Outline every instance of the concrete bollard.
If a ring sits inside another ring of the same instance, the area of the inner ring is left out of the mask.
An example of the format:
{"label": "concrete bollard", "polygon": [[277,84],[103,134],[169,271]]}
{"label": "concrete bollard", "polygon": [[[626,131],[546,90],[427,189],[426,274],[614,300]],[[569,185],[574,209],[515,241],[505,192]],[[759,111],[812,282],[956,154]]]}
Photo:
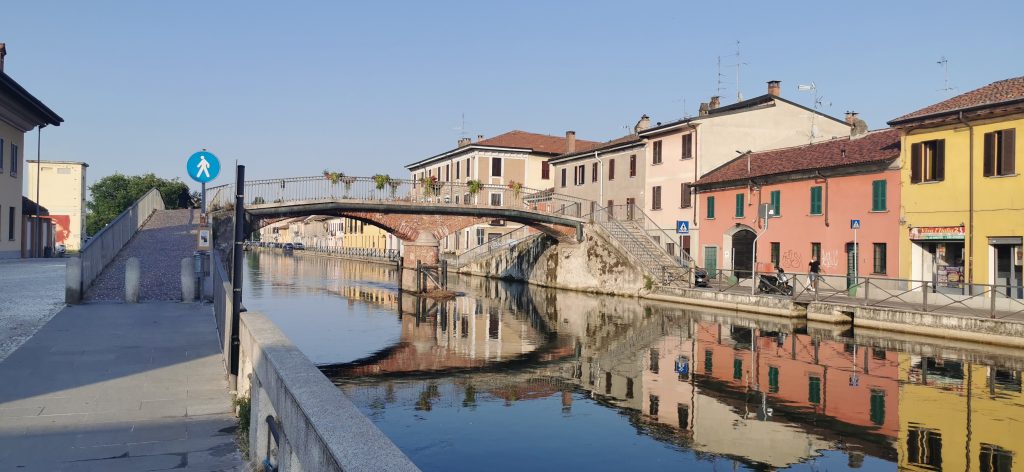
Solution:
{"label": "concrete bollard", "polygon": [[82,260],[78,257],[74,257],[67,260],[66,269],[66,281],[65,302],[68,304],[76,304],[80,303],[82,295],[81,291],[82,285]]}
{"label": "concrete bollard", "polygon": [[195,300],[196,294],[193,261],[191,257],[186,257],[181,260],[181,270],[180,277],[182,297],[182,302],[191,302]]}
{"label": "concrete bollard", "polygon": [[140,264],[138,258],[132,257],[127,260],[125,268],[125,303],[137,303],[139,299],[140,285]]}

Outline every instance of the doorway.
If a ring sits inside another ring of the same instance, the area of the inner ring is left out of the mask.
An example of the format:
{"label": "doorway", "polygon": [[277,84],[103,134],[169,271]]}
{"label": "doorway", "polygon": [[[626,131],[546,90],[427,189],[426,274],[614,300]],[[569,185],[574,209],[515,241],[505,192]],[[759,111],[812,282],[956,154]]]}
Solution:
{"label": "doorway", "polygon": [[755,249],[753,245],[757,235],[753,231],[746,229],[741,229],[732,235],[733,268],[735,277],[740,278],[748,278],[752,277],[754,253]]}
{"label": "doorway", "polygon": [[717,278],[717,271],[718,251],[716,246],[706,246],[704,250],[704,267],[707,272],[709,277],[713,279]]}
{"label": "doorway", "polygon": [[1014,238],[989,238],[990,243],[994,257],[994,277],[993,284],[997,286],[996,290],[1002,295],[1012,298],[1024,298],[1024,284],[1022,274],[1022,270],[1024,263],[1024,255],[1020,237]]}

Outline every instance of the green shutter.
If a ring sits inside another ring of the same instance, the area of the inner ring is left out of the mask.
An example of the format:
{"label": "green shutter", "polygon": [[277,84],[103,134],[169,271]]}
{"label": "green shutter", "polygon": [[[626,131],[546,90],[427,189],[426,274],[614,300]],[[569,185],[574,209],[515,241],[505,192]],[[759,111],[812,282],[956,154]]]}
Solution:
{"label": "green shutter", "polygon": [[781,191],[775,190],[770,193],[771,208],[774,212],[775,217],[781,216]]}
{"label": "green shutter", "polygon": [[809,402],[813,404],[821,404],[821,379],[818,377],[809,377],[808,386],[809,384]]}
{"label": "green shutter", "polygon": [[713,352],[710,350],[705,350],[705,354],[704,361],[705,365],[704,370],[704,374],[711,375],[713,368]]}
{"label": "green shutter", "polygon": [[811,199],[810,206],[810,213],[813,215],[818,215],[822,214],[822,186],[815,186],[810,189],[811,190],[810,195]]}
{"label": "green shutter", "polygon": [[735,216],[738,218],[742,218],[744,215],[744,194],[740,193],[735,195],[736,203]]}
{"label": "green shutter", "polygon": [[771,367],[770,365],[768,374],[769,380],[769,393],[778,393],[779,389],[779,371],[778,367]]}
{"label": "green shutter", "polygon": [[873,424],[878,425],[884,424],[885,416],[885,399],[884,392],[880,391],[872,391],[870,399],[870,419]]}
{"label": "green shutter", "polygon": [[741,359],[734,359],[734,363],[733,367],[734,367],[733,377],[735,380],[739,380],[743,378],[742,371],[742,363],[743,363]]}
{"label": "green shutter", "polygon": [[711,219],[715,218],[715,197],[710,195],[707,199],[707,219]]}
{"label": "green shutter", "polygon": [[872,182],[872,211],[887,211],[887,182],[884,180],[878,180]]}

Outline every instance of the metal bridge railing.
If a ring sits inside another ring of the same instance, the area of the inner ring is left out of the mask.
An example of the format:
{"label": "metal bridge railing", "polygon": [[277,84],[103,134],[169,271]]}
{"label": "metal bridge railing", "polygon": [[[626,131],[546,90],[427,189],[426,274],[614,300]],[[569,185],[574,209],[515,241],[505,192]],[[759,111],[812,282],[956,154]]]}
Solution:
{"label": "metal bridge railing", "polygon": [[528,226],[522,226],[522,227],[506,232],[499,237],[485,242],[457,255],[450,260],[451,266],[457,268],[462,267],[470,262],[493,252],[514,247],[520,242],[532,237],[540,235],[540,232]]}

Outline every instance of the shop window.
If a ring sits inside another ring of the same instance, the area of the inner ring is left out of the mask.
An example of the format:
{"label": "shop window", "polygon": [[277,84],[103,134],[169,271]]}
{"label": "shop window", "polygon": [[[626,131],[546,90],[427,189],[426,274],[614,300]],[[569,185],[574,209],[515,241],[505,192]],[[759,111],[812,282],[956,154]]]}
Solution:
{"label": "shop window", "polygon": [[745,203],[744,205],[745,196],[742,192],[735,195],[735,217],[740,218],[744,217]]}
{"label": "shop window", "polygon": [[814,186],[810,188],[810,215],[822,215],[822,186]]}
{"label": "shop window", "polygon": [[937,470],[942,470],[942,438],[940,433],[935,430],[924,428],[918,425],[912,425],[908,428],[907,435],[907,459],[909,463]]}
{"label": "shop window", "polygon": [[998,176],[1013,175],[1015,172],[1015,129],[1007,129],[984,134],[984,176]]}
{"label": "shop window", "polygon": [[872,211],[878,212],[887,210],[887,181],[883,180],[877,180],[872,182]]}
{"label": "shop window", "polygon": [[933,140],[913,144],[911,148],[911,183],[936,182],[944,180],[944,140]]}

